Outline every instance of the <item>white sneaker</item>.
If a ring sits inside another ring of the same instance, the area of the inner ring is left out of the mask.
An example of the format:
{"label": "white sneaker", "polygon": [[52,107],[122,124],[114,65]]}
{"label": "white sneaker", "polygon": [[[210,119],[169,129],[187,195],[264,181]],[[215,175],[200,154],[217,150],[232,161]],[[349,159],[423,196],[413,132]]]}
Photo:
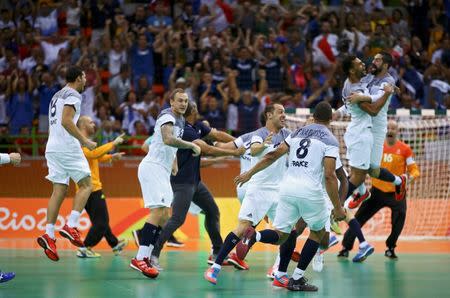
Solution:
{"label": "white sneaker", "polygon": [[312,267],[315,272],[321,272],[323,269],[324,261],[323,256],[324,255],[320,253],[316,253],[313,259],[312,263]]}

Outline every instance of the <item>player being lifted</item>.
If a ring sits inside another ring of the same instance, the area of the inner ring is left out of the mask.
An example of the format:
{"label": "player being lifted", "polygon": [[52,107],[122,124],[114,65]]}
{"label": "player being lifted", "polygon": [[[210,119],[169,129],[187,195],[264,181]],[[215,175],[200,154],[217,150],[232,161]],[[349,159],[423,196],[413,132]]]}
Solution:
{"label": "player being lifted", "polygon": [[[327,102],[321,102],[316,107],[314,113],[314,123],[303,127],[293,133],[274,151],[267,154],[249,171],[235,178],[236,184],[243,184],[250,180],[252,176],[263,170],[288,153],[288,169],[280,185],[280,198],[273,224],[275,230],[269,229],[257,232],[250,236],[253,242],[257,241],[265,243],[281,244],[289,238],[296,223],[302,217],[311,230],[310,234],[302,249],[299,262],[292,276],[288,281],[287,288],[293,291],[318,291],[317,287],[307,283],[304,274],[306,269],[316,253],[319,245],[326,233],[325,226],[329,219],[326,203],[323,193],[323,179],[325,179],[325,187],[334,207],[334,215],[337,221],[346,218],[345,211],[342,207],[339,199],[337,178],[335,173],[336,165],[336,159],[339,154],[339,148],[338,141],[327,127],[332,119],[332,108]],[[281,260],[289,260],[291,252],[280,250]],[[218,270],[211,268],[211,276],[217,276]],[[287,279],[287,273],[279,272]]]}
{"label": "player being lifted", "polygon": [[173,200],[173,194],[170,182],[170,176],[178,148],[189,149],[193,150],[193,155],[197,156],[201,153],[201,149],[194,143],[185,141],[181,139],[183,132],[185,121],[183,116],[187,108],[188,102],[188,96],[183,89],[178,88],[174,90],[170,96],[170,103],[171,107],[164,110],[160,113],[156,122],[154,135],[148,153],[141,162],[138,169],[138,175],[144,202],[144,207],[149,208],[151,212],[141,231],[141,237],[139,245],[139,249],[136,257],[131,260],[130,267],[139,271],[149,278],[155,278],[159,273],[157,269],[152,267],[150,263],[150,256],[163,226],[169,216],[168,212]]}
{"label": "player being lifted", "polygon": [[[249,184],[239,212],[239,222],[237,228],[228,234],[222,246],[212,267],[205,272],[205,278],[215,285],[223,261],[237,244],[249,227],[256,226],[266,215],[273,220],[278,200],[279,184],[286,168],[286,160],[279,160],[264,171],[255,176]],[[284,140],[289,135],[290,131],[284,128],[285,122],[285,111],[283,106],[279,104],[271,104],[265,107],[264,113],[266,117],[266,126],[259,129],[252,136],[250,149],[252,156],[252,165],[268,153],[274,151]]]}
{"label": "player being lifted", "polygon": [[[367,86],[370,96],[366,96],[359,94],[354,94],[351,99],[352,102],[359,105],[363,111],[372,116],[372,125],[371,129],[373,140],[373,144],[370,157],[370,167],[368,172],[371,177],[380,179],[384,181],[393,183],[395,186],[396,199],[404,197],[406,190],[406,179],[405,175],[397,176],[394,175],[386,169],[380,167],[383,150],[383,146],[387,131],[387,114],[391,96],[389,96],[380,109],[374,107],[374,105],[369,102],[381,100],[379,98],[383,95],[385,86],[395,86],[395,79],[387,72],[392,63],[392,56],[386,52],[380,52],[374,56],[373,62],[369,68],[371,74],[363,78],[363,82],[368,83]],[[362,183],[352,201],[348,202],[351,209],[358,207],[361,202],[368,198],[363,194],[367,194],[364,183]]]}
{"label": "player being lifted", "polygon": [[70,178],[80,187],[73,200],[73,206],[67,224],[59,231],[60,235],[70,240],[72,244],[78,247],[83,247],[83,242],[77,228],[80,215],[84,208],[92,189],[90,168],[81,148],[83,146],[91,150],[95,148],[97,144],[82,134],[76,125],[79,118],[82,98],[81,93],[84,88],[86,81],[85,73],[78,67],[71,67],[67,70],[66,77],[67,85],[53,96],[49,106],[49,135],[45,153],[49,174],[45,177],[53,183],[53,191],[48,204],[47,215],[46,233],[37,239],[38,244],[42,247],[48,258],[54,261],[58,261],[59,257],[56,249],[54,227],[62,202],[66,195]]}

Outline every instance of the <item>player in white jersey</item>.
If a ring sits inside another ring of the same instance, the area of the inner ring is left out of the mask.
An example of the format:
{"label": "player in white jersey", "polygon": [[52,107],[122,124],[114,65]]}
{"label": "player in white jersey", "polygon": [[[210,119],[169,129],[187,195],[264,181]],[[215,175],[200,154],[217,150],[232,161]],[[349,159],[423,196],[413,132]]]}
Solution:
{"label": "player in white jersey", "polygon": [[[371,131],[373,139],[373,144],[370,157],[370,167],[368,172],[371,177],[380,179],[384,181],[391,182],[396,186],[396,197],[399,199],[403,197],[406,191],[406,177],[394,175],[386,169],[380,167],[383,150],[383,146],[387,131],[387,114],[391,95],[379,111],[375,110],[368,102],[376,100],[383,94],[383,90],[387,85],[395,86],[395,79],[387,72],[392,63],[392,56],[386,52],[381,52],[375,55],[370,70],[371,74],[362,79],[367,82],[367,87],[371,96],[353,96],[352,101],[359,104],[363,110],[372,116],[372,126]],[[356,194],[348,207],[355,208],[364,200],[361,195]],[[365,193],[360,188],[360,193]]]}
{"label": "player in white jersey", "polygon": [[[228,234],[220,251],[212,267],[205,272],[205,279],[215,284],[218,273],[225,258],[237,244],[248,228],[255,226],[267,215],[273,220],[278,200],[279,183],[286,169],[286,164],[285,160],[280,160],[264,171],[255,176],[249,184],[242,203],[238,217],[239,221],[237,228]],[[252,134],[250,149],[252,156],[252,164],[277,148],[289,134],[289,130],[284,128],[286,117],[284,107],[280,104],[271,104],[265,107],[266,126],[259,129]]]}
{"label": "player in white jersey", "polygon": [[[345,219],[346,214],[340,203],[338,191],[337,178],[335,173],[336,159],[339,154],[339,148],[338,141],[327,127],[331,121],[332,115],[331,106],[326,102],[321,102],[316,107],[314,113],[314,124],[300,128],[289,136],[276,150],[268,154],[249,171],[235,178],[237,184],[245,183],[258,173],[288,153],[289,166],[280,186],[280,199],[273,224],[275,230],[265,230],[249,235],[251,242],[259,241],[264,243],[281,244],[289,238],[292,230],[301,217],[306,222],[311,232],[302,250],[299,262],[291,279],[287,280],[287,272],[276,273],[284,276],[284,286],[293,291],[318,291],[317,287],[310,285],[304,277],[304,272],[314,256],[325,233],[325,226],[329,218],[323,193],[323,179],[325,179],[325,187],[334,207],[334,215],[337,220]],[[280,251],[283,259],[289,258],[284,251]]]}
{"label": "player in white jersey", "polygon": [[[252,136],[254,132],[249,132],[237,138],[233,142],[236,148],[244,147],[246,149],[245,153],[241,156],[240,157],[240,173],[242,173],[250,169],[251,165],[251,157],[252,159],[250,147]],[[236,187],[237,197],[241,204],[243,202],[247,188],[246,184],[245,186],[240,187],[238,186]]]}
{"label": "player in white jersey", "polygon": [[98,145],[83,135],[76,125],[79,118],[82,99],[80,92],[83,91],[86,81],[85,73],[79,67],[71,67],[67,70],[66,77],[67,85],[54,95],[49,106],[49,134],[45,154],[49,173],[46,177],[53,185],[53,191],[48,204],[46,233],[37,239],[38,244],[43,248],[47,257],[54,261],[59,261],[55,243],[54,227],[61,204],[66,195],[71,178],[80,188],[73,199],[73,207],[68,221],[60,231],[60,235],[70,240],[72,244],[78,247],[83,247],[83,242],[77,228],[79,218],[84,208],[92,189],[90,168],[81,148],[82,145],[92,150]]}
{"label": "player in white jersey", "polygon": [[161,231],[162,227],[165,223],[169,215],[169,209],[172,203],[173,198],[173,194],[170,182],[170,176],[178,148],[191,149],[195,157],[201,153],[200,147],[193,143],[185,141],[181,139],[183,132],[185,121],[183,116],[187,108],[188,102],[188,96],[183,89],[176,88],[170,96],[170,108],[163,110],[158,117],[156,122],[154,135],[147,154],[141,162],[138,169],[138,175],[144,202],[144,207],[149,208],[151,211],[149,216],[141,230],[141,234],[138,253],[131,261],[130,266],[150,278],[156,278],[159,273],[157,269],[152,267],[149,260],[154,246]]}

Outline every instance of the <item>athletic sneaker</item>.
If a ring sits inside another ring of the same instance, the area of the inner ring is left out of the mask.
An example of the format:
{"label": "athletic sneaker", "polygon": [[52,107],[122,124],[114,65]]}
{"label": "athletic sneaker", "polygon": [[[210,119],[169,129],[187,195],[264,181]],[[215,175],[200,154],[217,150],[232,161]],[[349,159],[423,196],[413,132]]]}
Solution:
{"label": "athletic sneaker", "polygon": [[304,277],[301,278],[295,281],[293,278],[290,278],[288,284],[287,289],[291,290],[292,291],[318,291],[318,287],[315,286],[307,283],[309,281]]}
{"label": "athletic sneaker", "polygon": [[63,229],[59,231],[59,233],[62,237],[66,238],[74,245],[78,247],[83,247],[84,245],[83,241],[81,240],[81,236],[77,228],[73,228],[69,227],[66,223],[66,225],[64,225]]}
{"label": "athletic sneaker", "polygon": [[321,252],[315,254],[313,259],[312,262],[312,267],[315,272],[320,272],[323,270],[324,262],[324,258],[323,253],[319,253]]}
{"label": "athletic sneaker", "polygon": [[77,257],[82,258],[98,258],[102,256],[100,254],[93,251],[92,250],[91,248],[86,248],[82,247],[84,248],[78,248],[77,253]]}
{"label": "athletic sneaker", "polygon": [[392,249],[390,248],[388,248],[385,252],[385,256],[391,259],[396,260],[398,259],[398,257],[395,252],[393,247]]}
{"label": "athletic sneaker", "polygon": [[[211,254],[208,258],[207,262],[209,266],[210,265],[213,265],[217,257],[217,254]],[[229,262],[229,257],[227,257],[223,262],[221,266],[235,266]]]}
{"label": "athletic sneaker", "polygon": [[339,225],[339,223],[334,220],[332,216],[331,223],[331,227],[330,225],[331,230],[337,234],[338,235],[342,235],[342,231]]}
{"label": "athletic sneaker", "polygon": [[300,260],[300,252],[294,250],[294,251],[291,256],[291,260],[294,262],[298,263]]}
{"label": "athletic sneaker", "polygon": [[339,242],[338,238],[335,236],[337,235],[331,234],[329,240],[329,245],[327,249],[328,249],[338,244]]}
{"label": "athletic sneaker", "polygon": [[366,192],[362,195],[358,193],[354,193],[352,196],[352,200],[349,202],[348,207],[349,209],[353,209],[357,208],[360,204],[371,197],[371,194],[367,189]]}
{"label": "athletic sneaker", "polygon": [[0,270],[0,283],[2,283],[7,282],[11,280],[15,277],[15,273],[13,272],[1,272]]}
{"label": "athletic sneaker", "polygon": [[253,227],[249,227],[244,233],[241,241],[239,241],[236,247],[236,253],[237,257],[241,260],[244,260],[250,249],[256,242],[256,233]]}
{"label": "athletic sneaker", "polygon": [[152,255],[150,259],[150,262],[151,266],[155,268],[159,271],[163,271],[164,270],[162,266],[161,266],[159,262],[159,258],[155,256]]}
{"label": "athletic sneaker", "polygon": [[142,260],[138,260],[135,258],[133,258],[130,263],[130,267],[140,272],[147,277],[151,278],[155,278],[159,275],[159,271],[155,268],[151,267],[150,262],[147,257]]}
{"label": "athletic sneaker", "polygon": [[355,262],[362,262],[370,255],[374,252],[374,247],[373,247],[369,244],[364,247],[365,248],[360,248],[358,252],[352,261]]}
{"label": "athletic sneaker", "polygon": [[404,199],[406,195],[407,187],[407,178],[405,174],[402,174],[400,177],[401,181],[402,180],[401,184],[395,187],[395,199],[398,201],[400,201]]}
{"label": "athletic sneaker", "polygon": [[185,244],[179,241],[172,235],[168,240],[166,243],[166,246],[171,247],[180,248],[185,246]]}
{"label": "athletic sneaker", "polygon": [[118,244],[112,248],[113,253],[117,256],[117,255],[121,255],[120,254],[123,250],[128,244],[128,240],[126,239],[122,239],[120,240],[119,240]]}
{"label": "athletic sneaker", "polygon": [[249,269],[249,265],[243,260],[239,258],[238,257],[236,253],[232,252],[233,253],[230,253],[228,258],[228,262],[232,264],[236,269],[241,270],[247,270]]}
{"label": "athletic sneaker", "polygon": [[140,240],[140,230],[132,230],[132,235],[135,242],[135,244],[138,248],[140,245],[139,246]]}
{"label": "athletic sneaker", "polygon": [[289,281],[289,276],[286,274],[285,274],[280,277],[277,277],[275,274],[272,285],[276,287],[287,288]]}
{"label": "athletic sneaker", "polygon": [[349,256],[349,250],[348,250],[344,248],[345,249],[343,249],[338,253],[337,257],[342,258],[348,258]]}
{"label": "athletic sneaker", "polygon": [[60,259],[59,258],[56,247],[56,239],[53,239],[48,236],[48,234],[44,234],[44,235],[37,238],[37,241],[39,245],[43,248],[45,253],[50,260],[54,261],[58,261]]}
{"label": "athletic sneaker", "polygon": [[204,275],[204,278],[211,283],[215,285],[217,284],[217,278],[220,271],[220,269],[210,267],[212,268],[207,269]]}
{"label": "athletic sneaker", "polygon": [[266,274],[266,277],[272,280],[275,278],[275,274],[273,273],[276,271],[276,267],[275,269],[273,266],[269,268]]}

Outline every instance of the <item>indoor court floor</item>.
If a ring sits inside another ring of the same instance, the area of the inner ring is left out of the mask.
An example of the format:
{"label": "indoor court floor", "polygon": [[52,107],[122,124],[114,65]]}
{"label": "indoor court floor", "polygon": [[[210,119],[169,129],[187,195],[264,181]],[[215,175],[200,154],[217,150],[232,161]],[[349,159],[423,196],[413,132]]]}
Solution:
{"label": "indoor court floor", "polygon": [[[364,263],[356,264],[348,260],[338,260],[334,251],[325,255],[325,267],[321,273],[317,273],[308,268],[307,276],[311,283],[319,287],[318,293],[290,292],[284,289],[273,288],[270,281],[265,276],[266,271],[273,261],[274,251],[257,251],[249,254],[248,261],[251,267],[249,271],[237,271],[231,267],[223,267],[216,287],[203,279],[203,273],[207,267],[206,260],[208,255],[206,251],[169,251],[161,256],[161,264],[165,269],[156,280],[149,279],[129,267],[130,258],[134,255],[134,250],[127,250],[120,256],[114,256],[110,251],[101,251],[102,257],[98,259],[79,259],[74,255],[74,251],[60,251],[60,261],[56,263],[47,259],[41,250],[31,249],[0,249],[0,270],[16,272],[16,278],[10,282],[0,284],[0,297],[43,297],[47,298],[78,297],[106,297],[110,298],[121,297],[205,297],[209,298],[224,297],[343,297],[347,298],[358,297],[396,297],[421,298],[450,297],[450,254],[446,253],[429,254],[401,253],[398,261],[392,261],[386,258],[379,252],[369,257]],[[290,274],[293,269],[292,263],[289,270]]]}

